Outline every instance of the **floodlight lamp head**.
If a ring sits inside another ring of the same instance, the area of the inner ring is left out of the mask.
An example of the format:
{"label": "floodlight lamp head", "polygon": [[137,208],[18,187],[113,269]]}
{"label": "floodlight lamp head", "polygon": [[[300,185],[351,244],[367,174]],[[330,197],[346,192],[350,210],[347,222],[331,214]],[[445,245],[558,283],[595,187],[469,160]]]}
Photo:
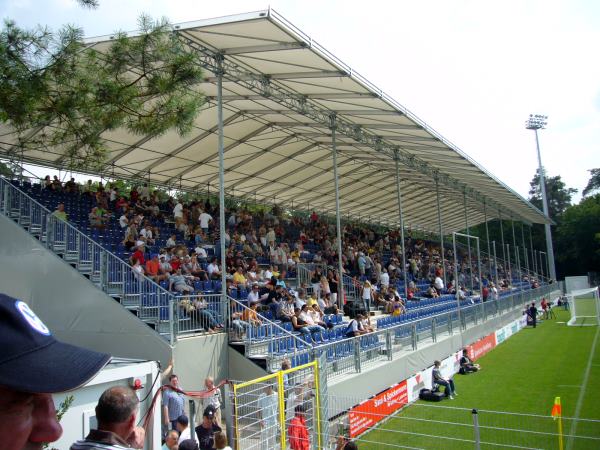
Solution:
{"label": "floodlight lamp head", "polygon": [[548,116],[536,114],[535,115],[531,114],[530,115],[528,119],[525,124],[526,128],[536,130],[540,129],[544,129],[546,127],[547,123]]}

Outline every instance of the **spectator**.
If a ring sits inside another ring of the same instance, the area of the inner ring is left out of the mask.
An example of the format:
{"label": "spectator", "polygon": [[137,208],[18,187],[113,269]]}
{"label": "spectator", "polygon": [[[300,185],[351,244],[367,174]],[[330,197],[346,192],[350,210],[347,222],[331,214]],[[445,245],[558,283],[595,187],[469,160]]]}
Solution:
{"label": "spectator", "polygon": [[98,207],[93,207],[91,211],[88,216],[89,221],[91,228],[101,229],[105,229],[106,225],[107,218],[104,213],[106,212],[102,208]]}
{"label": "spectator", "polygon": [[176,429],[179,433],[178,443],[181,444],[184,440],[192,439],[191,432],[189,425],[189,420],[187,416],[182,414],[176,420]]}
{"label": "spectator", "polygon": [[246,288],[247,286],[247,280],[243,273],[243,269],[240,265],[239,267],[237,267],[236,271],[233,275],[233,284],[237,287]]}
{"label": "spectator", "polygon": [[441,364],[439,360],[434,361],[434,365],[432,373],[432,377],[433,383],[444,386],[445,388],[445,396],[453,400],[455,395],[457,395],[455,390],[453,378],[444,378],[441,373],[440,368]]}
{"label": "spectator", "polygon": [[462,356],[460,360],[460,373],[465,374],[478,371],[481,369],[479,364],[474,364],[468,355],[468,348],[463,348]]}
{"label": "spectator", "polygon": [[199,450],[198,442],[196,440],[192,439],[187,439],[183,441],[178,445],[177,450]]}
{"label": "spectator", "polygon": [[215,414],[214,420],[217,425],[221,426],[221,394],[220,389],[215,386],[213,377],[210,376],[205,379],[204,383],[206,390],[206,392],[210,394],[209,396],[202,399],[202,406],[204,411],[208,406],[212,406],[214,408]]}
{"label": "spectator", "polygon": [[368,313],[370,310],[371,303],[373,302],[373,289],[371,283],[367,280],[365,280],[362,286],[361,291],[361,298],[363,305],[364,310]]}
{"label": "spectator", "polygon": [[194,288],[188,284],[186,278],[182,274],[181,269],[177,269],[175,274],[170,275],[169,280],[169,290],[174,290],[181,293],[192,293],[194,290]]}
{"label": "spectator", "polygon": [[282,322],[291,322],[294,315],[294,302],[295,298],[288,292],[286,295],[286,299],[278,304],[276,318]]}
{"label": "spectator", "polygon": [[345,333],[346,337],[354,337],[362,335],[368,333],[362,326],[363,314],[357,314],[355,318],[351,320],[347,326]]}
{"label": "spectator", "polygon": [[199,219],[200,227],[204,233],[208,233],[210,224],[213,220],[212,216],[205,211],[204,211],[200,214]]}
{"label": "spectator", "polygon": [[161,266],[159,261],[158,254],[152,254],[150,260],[146,261],[145,270],[146,275],[158,283],[159,282],[168,279],[168,275],[161,270]]}
{"label": "spectator", "polygon": [[337,439],[336,446],[335,450],[358,450],[358,447],[356,443],[343,436],[339,436]]}
{"label": "spectator", "polygon": [[215,257],[214,256],[210,263],[207,267],[207,272],[209,277],[213,280],[217,280],[221,278],[221,274],[219,266],[217,263],[217,258]]}
{"label": "spectator", "polygon": [[178,450],[178,446],[179,434],[176,430],[170,430],[167,434],[165,440],[165,442],[162,447],[161,450]]}
{"label": "spectator", "polygon": [[[305,339],[309,339],[314,344],[316,344],[313,334],[316,333],[320,333],[325,330],[318,326],[310,326],[301,316],[302,310],[299,308],[294,308],[294,315],[291,322],[294,330],[299,332],[304,335]],[[305,304],[302,309],[307,308],[307,305]]]}
{"label": "spectator", "polygon": [[537,315],[538,311],[535,305],[535,302],[532,302],[530,307],[527,310],[527,314],[530,322],[534,329],[535,327],[536,329],[537,321]]}
{"label": "spectator", "polygon": [[172,373],[169,377],[169,386],[164,389],[162,397],[163,413],[163,422],[166,428],[168,428],[170,424],[172,430],[176,430],[176,422],[178,417],[184,414],[184,396],[179,390],[178,376]]}
{"label": "spectator", "polygon": [[215,450],[214,439],[214,434],[221,431],[221,427],[215,423],[214,424],[215,411],[212,406],[208,406],[203,413],[202,423],[195,428],[197,438],[200,450]]}
{"label": "spectator", "polygon": [[232,450],[230,446],[227,445],[227,437],[225,433],[221,431],[214,433],[214,437],[215,445],[216,450]]}
{"label": "spectator", "polygon": [[276,448],[276,441],[278,429],[278,417],[279,419],[278,406],[279,402],[278,395],[271,384],[267,383],[263,392],[259,395],[257,403],[257,410],[260,421],[260,432],[261,448],[267,450]]}
{"label": "spectator", "polygon": [[213,313],[209,310],[208,303],[205,298],[198,294],[188,305],[185,304],[186,300],[182,301],[182,306],[187,307],[187,312],[193,320],[193,325],[199,325],[204,329],[210,333],[214,333],[223,326],[217,322]]}
{"label": "spectator", "polygon": [[52,213],[52,215],[60,220],[61,220],[66,222],[68,217],[66,211],[65,213],[65,208],[63,203],[59,203],[57,206],[56,210]]}
{"label": "spectator", "polygon": [[434,282],[434,287],[440,296],[444,287],[444,283],[442,278],[440,276],[436,276]]}
{"label": "spectator", "polygon": [[288,429],[288,435],[290,448],[293,450],[310,450],[310,438],[305,417],[305,409],[303,405],[299,405],[295,407],[295,417],[291,419]]}
{"label": "spectator", "polygon": [[35,313],[24,303],[0,293],[0,315],[1,319],[0,346],[2,354],[0,365],[0,433],[2,437],[2,450],[42,449],[42,444],[57,441],[62,434],[62,429],[57,420],[52,394],[72,390],[87,383],[92,378],[110,361],[110,356],[60,342],[55,339],[50,331]]}
{"label": "spectator", "polygon": [[253,326],[260,326],[261,322],[258,318],[257,311],[258,302],[254,302],[250,304],[249,308],[246,308],[242,314],[242,320],[247,323]]}
{"label": "spectator", "polygon": [[129,447],[139,449],[144,448],[145,430],[141,427],[137,427],[136,424],[139,401],[137,395],[131,388],[123,386],[116,386],[108,389],[102,394],[95,409],[97,424],[97,428],[90,431],[87,437],[74,443],[69,449],[74,450],[99,449],[116,449]]}

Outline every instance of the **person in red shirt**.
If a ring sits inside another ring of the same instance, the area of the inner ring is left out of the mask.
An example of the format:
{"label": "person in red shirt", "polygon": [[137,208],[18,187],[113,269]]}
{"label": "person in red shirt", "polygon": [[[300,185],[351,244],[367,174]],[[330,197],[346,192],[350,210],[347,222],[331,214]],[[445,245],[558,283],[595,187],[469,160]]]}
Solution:
{"label": "person in red shirt", "polygon": [[173,255],[170,261],[170,262],[173,272],[176,272],[181,266],[181,262],[178,256],[177,255]]}
{"label": "person in red shirt", "polygon": [[297,405],[295,408],[295,417],[290,420],[288,431],[289,442],[291,450],[310,450],[310,438],[305,417],[305,409],[303,405]]}
{"label": "person in red shirt", "polygon": [[133,266],[135,260],[139,261],[140,264],[143,265],[145,264],[144,245],[142,244],[143,245],[138,245],[136,251],[131,255],[130,260]]}
{"label": "person in red shirt", "polygon": [[163,273],[160,268],[160,263],[158,258],[158,254],[153,254],[150,260],[147,261],[145,267],[145,272],[147,276],[148,276],[158,283],[159,281],[168,279],[168,275]]}

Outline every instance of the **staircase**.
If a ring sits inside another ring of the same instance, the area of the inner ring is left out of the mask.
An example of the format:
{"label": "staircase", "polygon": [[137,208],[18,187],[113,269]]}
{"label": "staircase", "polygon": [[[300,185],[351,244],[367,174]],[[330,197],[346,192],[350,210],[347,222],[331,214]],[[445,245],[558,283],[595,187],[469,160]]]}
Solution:
{"label": "staircase", "polygon": [[[0,177],[0,213],[14,221],[46,247],[64,260],[101,290],[145,323],[173,345],[178,335],[195,333],[203,331],[202,324],[195,322],[185,315],[178,306],[181,296],[165,289],[149,278],[135,274],[127,263],[69,223],[58,218],[48,209],[30,196],[15,182]],[[220,301],[220,296],[210,296],[204,295],[203,298],[210,298],[209,308],[222,322],[226,314],[226,307]],[[187,296],[191,301],[194,296]]]}

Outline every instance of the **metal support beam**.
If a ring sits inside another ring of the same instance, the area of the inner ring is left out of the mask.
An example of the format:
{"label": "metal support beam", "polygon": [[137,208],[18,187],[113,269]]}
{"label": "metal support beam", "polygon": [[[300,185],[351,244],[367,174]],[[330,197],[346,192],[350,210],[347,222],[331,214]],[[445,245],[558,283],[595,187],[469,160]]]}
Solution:
{"label": "metal support beam", "polygon": [[492,278],[492,271],[491,254],[490,247],[489,232],[487,216],[487,206],[485,201],[484,203],[484,219],[486,236],[487,248],[488,261],[489,271],[489,276],[491,280]]}
{"label": "metal support beam", "polygon": [[222,306],[227,305],[226,270],[225,239],[225,178],[224,155],[225,151],[224,144],[223,104],[222,96],[223,88],[223,67],[222,69],[223,58],[221,54],[217,59],[217,65],[218,69],[217,74],[218,79],[217,86],[217,112],[218,134],[219,177],[219,227],[220,249],[221,273],[221,302]]}
{"label": "metal support beam", "polygon": [[404,223],[402,205],[402,201],[400,185],[399,170],[399,163],[398,158],[395,158],[395,164],[396,186],[399,217],[401,240],[402,262],[402,268],[404,280],[404,288],[405,300],[408,299],[407,290],[408,292],[408,282],[406,268],[406,253],[405,248],[404,227]]}
{"label": "metal support beam", "polygon": [[338,285],[338,307],[342,310],[344,303],[343,269],[342,256],[342,238],[341,227],[340,206],[339,189],[337,167],[336,133],[336,118],[334,114],[330,118],[332,137],[332,146],[333,168],[334,175],[335,195],[336,228],[337,240],[338,266],[338,274],[339,278]]}
{"label": "metal support beam", "polygon": [[532,229],[533,225],[529,225],[529,229],[530,249],[532,261],[532,264],[533,272],[537,274],[537,265],[535,256],[534,251],[532,237]]}
{"label": "metal support beam", "polygon": [[471,253],[470,234],[468,218],[467,201],[466,192],[463,192],[464,211],[465,219],[465,224],[466,232],[467,238],[468,256],[469,272],[470,290],[473,291],[473,275],[472,260]]}
{"label": "metal support beam", "polygon": [[507,263],[505,247],[504,233],[502,217],[502,213],[500,209],[499,212],[499,222],[500,226],[501,242],[503,258],[503,265],[505,273],[506,273],[507,269]]}
{"label": "metal support beam", "polygon": [[439,183],[436,177],[435,179],[436,193],[437,214],[438,218],[439,231],[440,241],[440,250],[442,269],[444,285],[446,288],[447,284],[444,251],[444,237],[443,226],[440,203]]}
{"label": "metal support beam", "polygon": [[529,278],[529,272],[529,261],[527,253],[527,247],[525,241],[524,229],[524,225],[522,221],[521,223],[521,233],[523,252],[525,261],[526,273],[527,273]]}
{"label": "metal support beam", "polygon": [[519,259],[518,254],[518,247],[516,241],[515,227],[514,222],[514,218],[511,217],[511,224],[513,240],[513,244],[515,255],[515,263],[517,266],[517,272],[519,279],[519,281],[522,281],[522,277],[520,271]]}

